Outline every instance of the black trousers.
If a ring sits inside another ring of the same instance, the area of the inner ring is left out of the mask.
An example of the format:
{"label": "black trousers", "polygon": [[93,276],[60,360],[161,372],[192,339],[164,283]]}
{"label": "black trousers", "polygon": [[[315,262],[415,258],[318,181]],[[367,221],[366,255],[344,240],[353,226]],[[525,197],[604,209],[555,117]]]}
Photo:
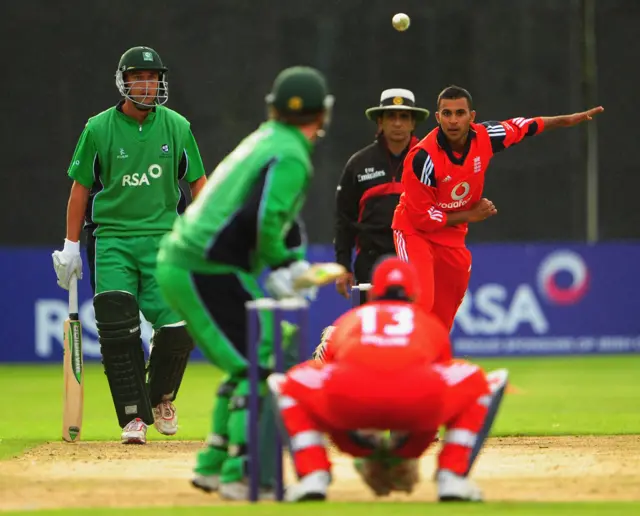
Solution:
{"label": "black trousers", "polygon": [[[395,248],[391,250],[362,250],[357,254],[354,265],[354,276],[357,284],[364,283],[371,283],[372,272],[374,267],[381,258],[391,256],[396,256]],[[360,302],[361,304],[366,302],[367,292],[360,292]]]}

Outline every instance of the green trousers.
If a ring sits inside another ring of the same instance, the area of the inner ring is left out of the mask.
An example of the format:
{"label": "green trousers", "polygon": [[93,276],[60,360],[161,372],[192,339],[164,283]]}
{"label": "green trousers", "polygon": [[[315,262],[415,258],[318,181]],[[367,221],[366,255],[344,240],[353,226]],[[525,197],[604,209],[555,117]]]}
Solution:
{"label": "green trousers", "polygon": [[[219,273],[199,274],[161,260],[158,264],[156,276],[162,292],[170,306],[187,322],[187,327],[204,356],[214,365],[226,373],[224,380],[217,391],[207,448],[199,454],[195,472],[205,475],[221,475],[221,482],[238,482],[246,476],[246,470],[249,380],[246,343],[247,339],[247,316],[245,305],[247,301],[263,297],[263,293],[256,278],[242,271],[221,266]],[[260,385],[261,405],[261,474],[263,486],[272,486],[274,460],[273,445],[275,434],[274,421],[270,403],[265,403],[266,386],[263,380]],[[273,314],[265,311],[259,315],[259,364],[266,372],[272,366],[273,354]],[[295,347],[285,344],[288,365],[295,363]],[[283,330],[283,337],[291,342],[295,333],[288,324]]]}
{"label": "green trousers", "polygon": [[161,293],[156,277],[157,256],[160,241],[163,235],[134,237],[96,237],[93,252],[93,261],[90,265],[94,282],[95,295],[107,291],[119,290],[128,292],[136,298],[139,307],[145,318],[157,329],[163,326],[175,324],[183,320],[168,304]]}

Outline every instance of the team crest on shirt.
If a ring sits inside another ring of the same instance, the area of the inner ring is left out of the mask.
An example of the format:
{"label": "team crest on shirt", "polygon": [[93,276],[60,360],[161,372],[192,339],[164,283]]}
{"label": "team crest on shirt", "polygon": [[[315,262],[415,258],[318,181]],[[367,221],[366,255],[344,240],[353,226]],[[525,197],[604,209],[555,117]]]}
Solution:
{"label": "team crest on shirt", "polygon": [[164,144],[162,145],[161,146],[161,154],[158,156],[161,158],[167,158],[171,157],[170,148],[168,144]]}
{"label": "team crest on shirt", "polygon": [[473,169],[474,173],[479,173],[481,170],[482,169],[481,158],[480,156],[476,156],[473,160]]}
{"label": "team crest on shirt", "polygon": [[128,158],[128,155],[123,147],[119,149],[119,154],[117,155],[117,159],[124,159]]}

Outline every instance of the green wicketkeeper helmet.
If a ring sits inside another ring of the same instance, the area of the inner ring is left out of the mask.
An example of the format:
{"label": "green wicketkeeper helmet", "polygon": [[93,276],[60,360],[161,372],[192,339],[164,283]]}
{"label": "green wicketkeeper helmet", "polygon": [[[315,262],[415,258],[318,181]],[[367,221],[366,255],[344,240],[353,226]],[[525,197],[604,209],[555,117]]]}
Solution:
{"label": "green wicketkeeper helmet", "polygon": [[168,87],[167,76],[168,68],[165,67],[158,53],[150,47],[142,46],[138,46],[129,49],[121,56],[115,76],[116,81],[116,85],[121,95],[130,100],[139,107],[143,109],[148,109],[153,106],[141,103],[140,96],[130,95],[130,91],[135,81],[125,81],[124,76],[125,73],[137,70],[148,71],[157,71],[159,75],[157,92],[155,100],[155,104],[162,105],[168,101],[169,92]]}

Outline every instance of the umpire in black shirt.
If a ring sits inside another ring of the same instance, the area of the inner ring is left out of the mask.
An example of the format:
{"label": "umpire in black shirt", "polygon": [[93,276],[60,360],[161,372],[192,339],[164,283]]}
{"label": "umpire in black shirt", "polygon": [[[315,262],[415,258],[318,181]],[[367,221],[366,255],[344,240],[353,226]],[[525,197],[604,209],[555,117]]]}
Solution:
{"label": "umpire in black shirt", "polygon": [[[394,211],[402,191],[401,178],[403,161],[409,149],[419,141],[413,134],[416,124],[425,120],[430,115],[427,109],[416,107],[414,94],[408,89],[393,88],[383,91],[380,98],[380,105],[365,110],[366,117],[377,123],[378,131],[374,142],[351,156],[346,165],[337,188],[334,242],[336,261],[347,268],[349,272],[336,282],[338,292],[348,298],[355,279],[358,284],[370,281],[372,267],[380,256],[395,253],[391,224]],[[352,268],[352,250],[355,246],[356,253],[355,263]],[[361,292],[361,303],[365,300],[366,294]]]}

